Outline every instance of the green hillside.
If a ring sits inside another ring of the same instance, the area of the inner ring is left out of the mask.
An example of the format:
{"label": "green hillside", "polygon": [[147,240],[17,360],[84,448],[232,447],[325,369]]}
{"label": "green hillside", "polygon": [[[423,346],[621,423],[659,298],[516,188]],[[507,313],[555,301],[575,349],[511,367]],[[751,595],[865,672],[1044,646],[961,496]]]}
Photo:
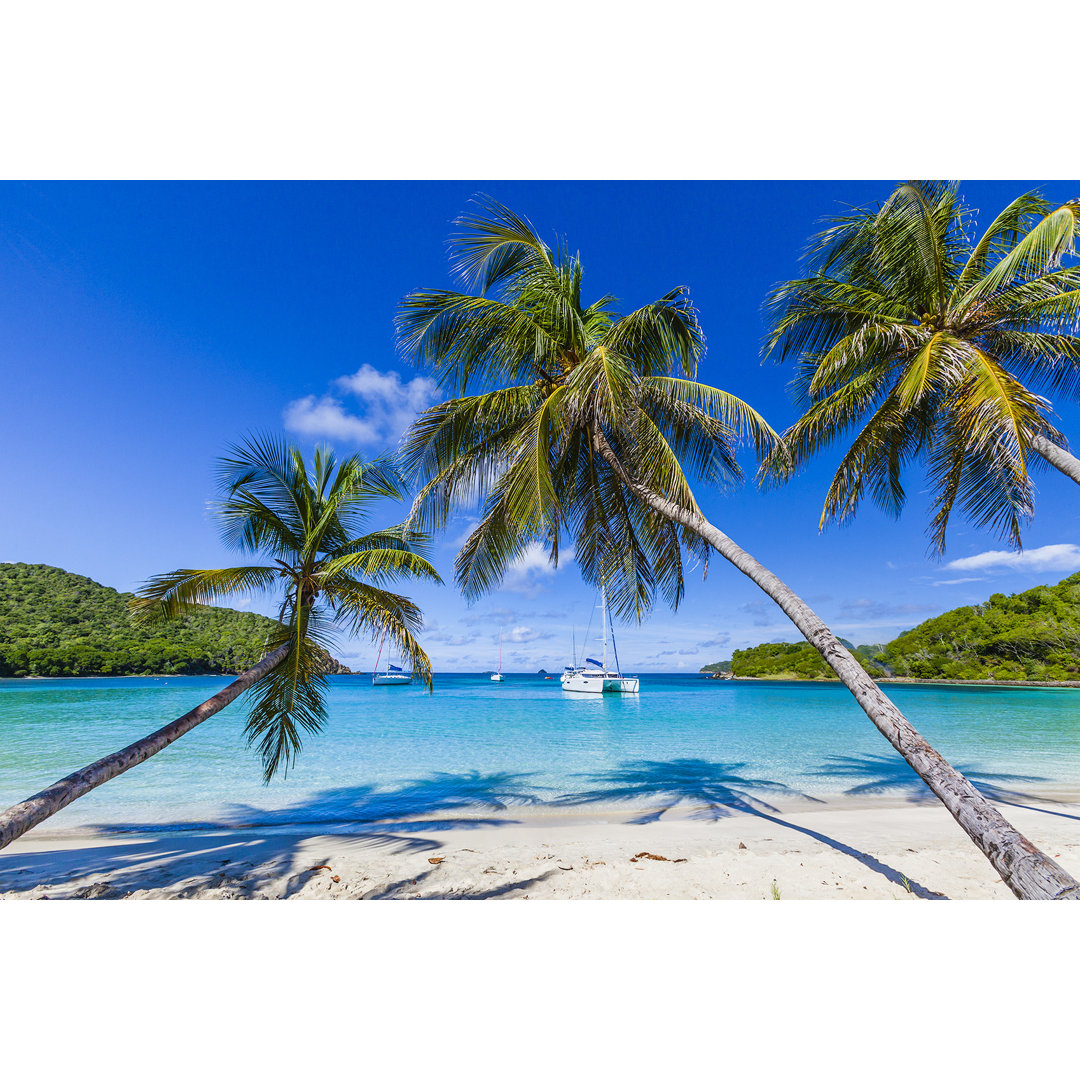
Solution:
{"label": "green hillside", "polygon": [[1080,680],[1080,574],[1075,574],[1052,586],[1040,586],[1015,595],[994,594],[983,604],[958,608],[927,621],[901,635],[886,646],[881,659],[893,675],[921,678],[1029,680],[1033,681]]}
{"label": "green hillside", "polygon": [[721,661],[703,666],[700,671],[706,673],[714,673],[719,674],[731,672],[732,661],[728,660],[726,661]]}
{"label": "green hillside", "polygon": [[[825,663],[818,652],[808,642],[763,644],[744,650],[735,650],[730,665],[730,670],[734,678],[811,679],[835,679],[836,675]],[[880,651],[880,646],[856,646],[844,639],[840,639],[844,645],[852,651],[866,670],[876,676],[884,673],[872,658]]]}
{"label": "green hillside", "polygon": [[[902,634],[887,645],[863,645],[852,649],[866,670],[876,677],[906,677],[924,679],[973,680],[1080,681],[1080,574],[1075,574],[1054,585],[1040,586],[1015,595],[994,594],[984,603],[950,610]],[[731,670],[735,677],[820,679],[836,677],[809,643],[761,645],[732,653]]]}
{"label": "green hillside", "polygon": [[[101,585],[90,579],[42,564],[0,563],[0,677],[165,674],[220,674],[241,672],[261,658],[263,642],[276,624],[264,616],[205,606],[172,622],[138,628],[130,622],[126,603],[132,596]],[[328,670],[345,670],[327,656]]]}

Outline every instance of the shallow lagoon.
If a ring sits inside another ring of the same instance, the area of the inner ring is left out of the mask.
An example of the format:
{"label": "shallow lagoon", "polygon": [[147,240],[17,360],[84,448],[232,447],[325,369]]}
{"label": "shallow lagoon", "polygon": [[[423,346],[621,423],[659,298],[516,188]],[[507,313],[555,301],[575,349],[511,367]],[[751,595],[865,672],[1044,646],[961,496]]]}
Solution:
{"label": "shallow lagoon", "polygon": [[[820,797],[853,793],[917,799],[929,795],[839,684],[706,680],[699,676],[645,674],[640,697],[570,695],[537,675],[510,675],[499,685],[484,675],[439,675],[434,695],[415,687],[373,687],[366,676],[333,676],[326,731],[306,739],[304,752],[286,779],[263,785],[260,764],[243,737],[244,708],[237,702],[149,761],[72,804],[41,828],[61,830],[97,825],[149,828],[181,824],[325,824],[330,829],[417,813],[474,816],[535,804],[570,812],[619,799],[644,806],[738,803],[741,798],[778,802],[803,794]],[[8,806],[177,717],[228,683],[226,678],[168,678],[153,679],[0,680],[0,807]],[[1006,801],[1080,788],[1080,690],[894,685],[885,689],[920,731],[975,783]]]}

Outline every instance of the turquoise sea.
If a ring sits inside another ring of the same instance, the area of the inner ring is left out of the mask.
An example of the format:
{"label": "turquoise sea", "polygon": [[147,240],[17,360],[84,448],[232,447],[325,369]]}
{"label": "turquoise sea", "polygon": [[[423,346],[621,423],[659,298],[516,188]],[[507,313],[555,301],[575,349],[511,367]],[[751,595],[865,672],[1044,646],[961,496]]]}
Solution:
{"label": "turquoise sea", "polygon": [[[222,825],[278,825],[339,831],[426,814],[444,821],[505,816],[506,807],[577,813],[615,802],[640,809],[644,818],[674,804],[715,814],[808,796],[875,795],[914,800],[931,796],[838,684],[710,680],[694,675],[644,675],[639,697],[571,695],[536,675],[510,675],[499,685],[484,675],[438,675],[433,695],[418,687],[373,687],[368,676],[333,676],[325,733],[306,738],[304,751],[287,778],[263,785],[259,762],[243,738],[244,706],[237,702],[155,757],[77,801],[40,828],[58,832],[89,826],[126,830]],[[11,805],[175,718],[227,684],[227,678],[0,680],[0,807]],[[886,690],[930,742],[985,791],[1004,801],[1027,801],[1080,788],[1080,690],[899,685]]]}

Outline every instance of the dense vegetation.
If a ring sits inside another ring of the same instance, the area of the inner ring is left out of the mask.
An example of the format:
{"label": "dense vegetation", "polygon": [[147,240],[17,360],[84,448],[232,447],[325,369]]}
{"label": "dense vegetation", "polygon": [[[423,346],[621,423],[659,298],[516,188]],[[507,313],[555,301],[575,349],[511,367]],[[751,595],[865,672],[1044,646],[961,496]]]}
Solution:
{"label": "dense vegetation", "polygon": [[726,660],[703,666],[700,670],[702,672],[719,674],[731,672],[732,664],[732,660]]}
{"label": "dense vegetation", "polygon": [[[46,564],[0,563],[0,677],[49,676],[236,673],[253,665],[262,655],[263,645],[276,623],[265,616],[205,606],[172,622],[140,628],[131,623],[127,605],[132,596]],[[341,670],[328,656],[328,666]]]}
{"label": "dense vegetation", "polygon": [[[1080,681],[1080,574],[1075,574],[1054,585],[1040,586],[1015,595],[994,594],[983,604],[958,608],[926,621],[886,645],[863,645],[853,650],[865,669],[876,677],[907,677],[927,679],[981,680]],[[836,678],[815,650],[806,643],[792,644],[766,644],[734,652],[730,667],[735,677],[794,678]],[[701,670],[716,670],[715,664]]]}

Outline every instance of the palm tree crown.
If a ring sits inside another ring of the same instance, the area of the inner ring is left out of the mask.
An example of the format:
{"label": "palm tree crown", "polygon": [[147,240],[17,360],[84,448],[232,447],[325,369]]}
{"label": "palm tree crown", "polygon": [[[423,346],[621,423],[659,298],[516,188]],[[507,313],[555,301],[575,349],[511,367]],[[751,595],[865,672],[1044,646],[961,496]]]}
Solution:
{"label": "palm tree crown", "polygon": [[619,315],[609,294],[587,305],[582,297],[582,267],[579,257],[546,246],[529,222],[488,197],[478,197],[478,209],[457,220],[462,231],[451,243],[451,269],[470,293],[422,289],[403,299],[397,319],[400,350],[413,361],[436,371],[455,397],[422,413],[406,439],[402,461],[423,483],[412,514],[423,529],[441,528],[455,506],[479,505],[481,518],[457,557],[456,577],[468,597],[493,587],[530,543],[541,543],[557,564],[562,540],[569,539],[585,580],[606,585],[613,612],[640,620],[658,593],[674,608],[684,592],[682,548],[707,565],[709,546],[700,536],[655,512],[628,489],[601,449],[631,466],[637,478],[686,508],[697,509],[682,463],[707,480],[725,482],[740,477],[734,445],[745,432],[763,448],[775,435],[756,412],[734,396],[693,381],[705,343],[686,288],[678,288],[628,315]]}
{"label": "palm tree crown", "polygon": [[766,302],[774,322],[764,352],[778,361],[799,360],[793,389],[806,410],[767,463],[767,472],[785,479],[816,451],[856,428],[827,493],[822,520],[842,520],[853,514],[867,491],[879,506],[898,514],[906,499],[901,474],[905,463],[924,460],[935,492],[934,514],[929,531],[933,548],[942,552],[949,517],[956,504],[980,527],[993,527],[1018,548],[1021,525],[1033,512],[1033,487],[1026,467],[1034,446],[1066,442],[1052,424],[1050,403],[1035,390],[1075,395],[1080,389],[1080,267],[1060,265],[1080,231],[1080,200],[1054,207],[1035,191],[1018,197],[998,215],[977,243],[968,238],[969,212],[952,184],[919,182],[899,185],[884,205],[841,216],[810,242],[810,276],[777,285]]}
{"label": "palm tree crown", "polygon": [[191,605],[219,602],[247,593],[284,587],[278,614],[278,630],[266,643],[267,652],[288,645],[286,657],[255,684],[246,730],[250,744],[258,742],[267,782],[280,770],[286,771],[301,748],[301,729],[316,734],[325,722],[325,651],[335,627],[355,634],[386,635],[412,663],[413,668],[431,688],[431,663],[413,635],[423,625],[420,611],[410,600],[383,587],[397,578],[442,579],[416,549],[423,538],[400,525],[358,534],[378,499],[404,497],[405,490],[395,469],[382,459],[367,464],[355,455],[339,463],[333,453],[317,449],[310,470],[299,451],[274,438],[253,438],[234,448],[219,462],[218,479],[225,498],[213,506],[224,542],[233,548],[263,554],[271,563],[207,570],[181,569],[149,579],[131,605],[138,618],[172,617]]}

